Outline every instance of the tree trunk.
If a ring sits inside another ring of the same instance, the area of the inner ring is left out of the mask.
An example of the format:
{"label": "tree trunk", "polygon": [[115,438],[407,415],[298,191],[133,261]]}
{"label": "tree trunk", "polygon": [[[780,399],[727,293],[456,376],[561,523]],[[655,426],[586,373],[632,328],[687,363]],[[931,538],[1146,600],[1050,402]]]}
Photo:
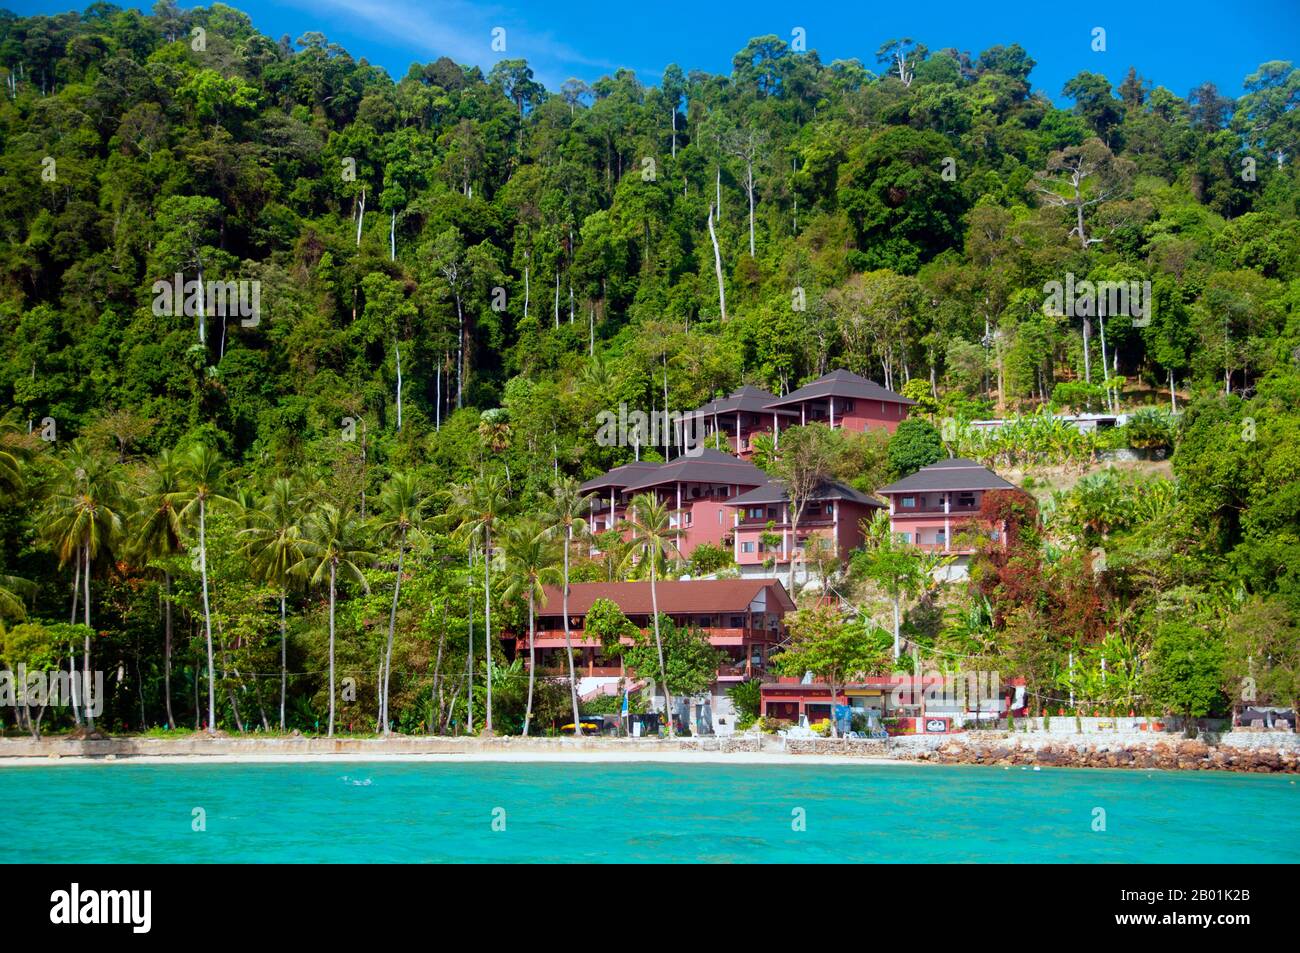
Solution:
{"label": "tree trunk", "polygon": [[486,722],[485,726],[487,734],[491,735],[494,729],[493,722],[492,670],[493,666],[491,632],[490,582],[491,540],[490,529],[485,534],[485,653],[487,661],[486,678]]}
{"label": "tree trunk", "polygon": [[670,739],[675,736],[673,721],[672,699],[667,680],[665,662],[660,633],[660,629],[657,606],[657,593],[656,582],[657,568],[655,564],[655,555],[651,552],[651,587],[653,622],[653,626],[658,656],[660,675],[663,686],[668,727],[668,734]]}
{"label": "tree trunk", "polygon": [[[90,696],[92,680],[90,676],[91,670],[91,638],[89,630],[84,638],[83,675],[86,679],[85,716],[86,724],[89,730],[93,731],[95,727],[93,708],[93,701]],[[91,581],[91,555],[89,545],[85,546],[84,601],[83,609],[85,626],[89,629],[90,625]]]}
{"label": "tree trunk", "polygon": [[570,634],[570,622],[568,610],[569,584],[569,546],[572,534],[572,526],[566,526],[566,535],[564,548],[562,606],[565,642],[570,679],[571,696],[574,720],[574,737],[582,736],[574,660]]}
{"label": "tree trunk", "polygon": [[171,579],[170,572],[165,572],[165,592],[164,596],[165,608],[164,679],[165,710],[169,729],[174,730],[176,726],[172,710],[171,685],[171,664],[173,633],[173,621],[171,597]]}
{"label": "tree trunk", "polygon": [[281,645],[281,684],[279,722],[281,731],[285,731],[286,725],[287,669],[287,644],[286,621],[286,594],[283,588],[280,597],[280,623]]}
{"label": "tree trunk", "polygon": [[525,720],[523,730],[523,737],[529,737],[531,720],[533,706],[536,666],[535,643],[535,600],[530,583],[529,605],[529,678]]}
{"label": "tree trunk", "polygon": [[389,692],[391,669],[391,661],[394,638],[396,613],[398,605],[404,557],[406,530],[404,526],[399,541],[399,555],[393,600],[390,611],[390,619],[384,668],[384,676],[381,706],[381,733],[386,736],[390,733],[389,722]]}
{"label": "tree trunk", "polygon": [[727,319],[726,310],[724,278],[719,246],[714,225],[713,211],[711,208],[708,223],[708,228],[714,252],[715,266],[720,306],[721,320],[725,323]]}
{"label": "tree trunk", "polygon": [[331,561],[330,568],[329,597],[329,712],[327,736],[332,737],[334,733],[335,719],[335,615],[336,593],[336,565]]}
{"label": "tree trunk", "polygon": [[215,711],[215,667],[211,629],[211,616],[206,558],[206,501],[200,498],[200,557],[206,645],[208,668],[208,730],[210,734],[216,732]]}

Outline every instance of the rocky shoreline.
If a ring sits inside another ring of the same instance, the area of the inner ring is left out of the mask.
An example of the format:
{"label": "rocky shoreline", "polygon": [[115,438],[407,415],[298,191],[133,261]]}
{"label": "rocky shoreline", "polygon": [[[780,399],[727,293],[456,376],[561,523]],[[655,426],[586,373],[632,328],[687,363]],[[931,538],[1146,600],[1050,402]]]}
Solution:
{"label": "rocky shoreline", "polygon": [[934,736],[904,736],[882,741],[847,742],[831,739],[787,741],[787,750],[793,753],[878,757],[937,764],[1183,770],[1220,770],[1250,773],[1300,773],[1300,737],[1293,733],[1244,733],[1206,734],[1206,740],[1169,735],[1142,738],[1122,737],[1107,739],[1092,735],[1071,736],[985,732],[974,732],[962,735]]}

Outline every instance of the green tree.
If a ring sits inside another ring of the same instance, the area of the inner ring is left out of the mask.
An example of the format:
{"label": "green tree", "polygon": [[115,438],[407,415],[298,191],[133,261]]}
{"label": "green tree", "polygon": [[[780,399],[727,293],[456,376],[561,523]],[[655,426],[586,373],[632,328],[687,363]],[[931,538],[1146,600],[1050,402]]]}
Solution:
{"label": "green tree", "polygon": [[[507,524],[502,547],[502,561],[506,579],[506,590],[503,597],[508,601],[523,599],[527,601],[529,626],[529,659],[528,692],[523,731],[525,738],[529,735],[533,710],[534,689],[536,677],[535,627],[535,612],[538,605],[545,605],[544,585],[561,579],[556,563],[558,555],[549,527],[537,519],[525,519],[519,522]],[[570,655],[570,671],[572,674],[572,660]]]}
{"label": "green tree", "polygon": [[1166,711],[1178,714],[1187,720],[1186,730],[1191,735],[1193,720],[1207,715],[1223,701],[1221,689],[1224,658],[1222,643],[1208,635],[1202,628],[1189,623],[1172,621],[1161,624],[1157,630],[1147,659],[1146,690],[1149,697]]}
{"label": "green tree", "polygon": [[657,576],[660,563],[679,552],[676,541],[683,535],[683,530],[675,525],[668,506],[651,492],[635,495],[628,508],[628,514],[625,518],[626,528],[631,534],[627,560],[637,559],[649,568],[652,609],[652,624],[657,652],[658,672],[664,691],[669,737],[675,735],[672,720],[672,698],[668,680],[657,600]]}
{"label": "green tree", "polygon": [[577,688],[577,682],[570,633],[570,618],[568,609],[570,570],[570,549],[573,542],[586,540],[589,535],[588,525],[584,515],[589,512],[594,496],[582,493],[577,482],[570,477],[555,482],[543,517],[551,533],[561,537],[563,552],[562,587],[562,602],[563,624],[573,712],[575,737],[582,735]]}
{"label": "green tree", "polygon": [[310,586],[319,586],[327,579],[329,599],[329,715],[327,736],[333,737],[336,709],[335,696],[335,653],[337,586],[340,575],[353,580],[368,593],[369,587],[360,564],[373,562],[377,556],[366,548],[363,523],[353,514],[330,503],[323,503],[306,516],[301,546],[305,556],[294,566],[294,571],[304,576]]}

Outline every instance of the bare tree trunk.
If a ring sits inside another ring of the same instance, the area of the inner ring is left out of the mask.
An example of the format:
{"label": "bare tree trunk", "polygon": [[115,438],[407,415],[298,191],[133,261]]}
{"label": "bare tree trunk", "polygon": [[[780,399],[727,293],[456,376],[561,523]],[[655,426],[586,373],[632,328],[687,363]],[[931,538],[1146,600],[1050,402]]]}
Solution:
{"label": "bare tree trunk", "polygon": [[721,319],[725,323],[727,319],[724,282],[722,265],[719,246],[714,225],[714,216],[713,211],[711,207],[708,222],[709,232],[713,247],[715,262],[715,269],[718,285]]}
{"label": "bare tree trunk", "polygon": [[165,572],[165,588],[164,592],[165,614],[164,676],[165,710],[169,729],[175,730],[175,722],[172,709],[171,688],[171,662],[173,635],[173,622],[171,596],[171,579],[170,572]]}
{"label": "bare tree trunk", "polygon": [[396,615],[400,591],[405,549],[406,531],[404,526],[399,539],[399,555],[393,600],[390,611],[390,620],[385,659],[383,669],[383,687],[380,711],[381,715],[381,733],[386,736],[390,733],[389,694],[392,652],[394,639]]}
{"label": "bare tree trunk", "polygon": [[568,607],[569,593],[569,548],[572,535],[572,526],[566,526],[564,550],[562,608],[566,651],[568,662],[574,723],[574,737],[580,737],[582,733],[579,711],[579,703],[576,682],[576,675],[570,633],[570,623]]}

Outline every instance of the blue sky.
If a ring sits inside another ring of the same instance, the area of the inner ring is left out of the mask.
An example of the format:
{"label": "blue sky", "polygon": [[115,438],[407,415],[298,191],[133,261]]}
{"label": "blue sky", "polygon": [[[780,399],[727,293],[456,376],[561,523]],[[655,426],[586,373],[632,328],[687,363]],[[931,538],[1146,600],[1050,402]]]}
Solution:
{"label": "blue sky", "polygon": [[[1207,78],[1228,95],[1240,95],[1242,78],[1269,59],[1300,61],[1300,2],[1293,0],[1245,4],[1188,0],[1179,3],[1097,0],[1084,4],[919,0],[903,3],[816,4],[760,0],[732,3],[703,0],[568,0],[556,2],[425,0],[231,0],[273,39],[317,30],[400,79],[411,62],[431,61],[441,55],[488,69],[499,57],[526,57],[540,80],[553,90],[570,75],[591,81],[621,66],[634,69],[646,83],[657,82],[667,64],[729,73],[731,57],[753,36],[773,33],[788,39],[796,26],[806,29],[808,48],[818,50],[824,62],[855,56],[874,69],[874,52],[885,39],[909,35],[933,49],[951,46],[976,53],[992,45],[1020,42],[1038,62],[1030,81],[1059,103],[1062,84],[1083,69],[1106,74],[1117,85],[1132,64],[1143,76],[1182,95]],[[0,0],[0,5],[21,14],[61,12],[86,6],[63,0]],[[507,52],[491,51],[491,30],[498,26],[506,29]],[[1091,50],[1092,29],[1106,29],[1106,52]],[[149,9],[153,2],[119,3]]]}

